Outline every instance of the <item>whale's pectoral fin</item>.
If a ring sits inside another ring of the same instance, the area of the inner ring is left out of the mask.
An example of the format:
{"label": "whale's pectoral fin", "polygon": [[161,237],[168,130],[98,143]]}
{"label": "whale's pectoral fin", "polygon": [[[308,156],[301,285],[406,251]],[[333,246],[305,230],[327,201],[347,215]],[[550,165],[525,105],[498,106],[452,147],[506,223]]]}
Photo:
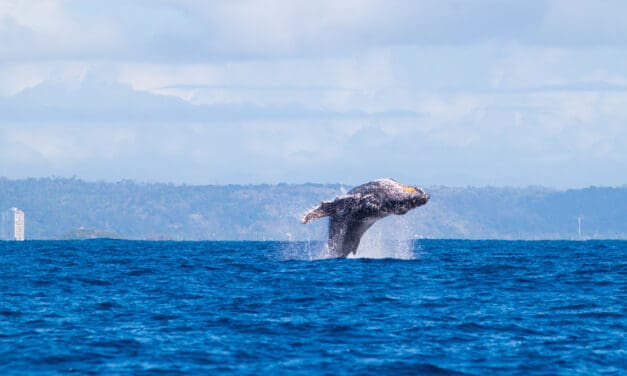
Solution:
{"label": "whale's pectoral fin", "polygon": [[301,218],[301,222],[305,224],[317,219],[327,216],[333,216],[347,213],[355,207],[356,202],[360,199],[360,195],[344,195],[346,196],[339,197],[333,201],[324,201],[317,207],[310,210]]}
{"label": "whale's pectoral fin", "polygon": [[320,218],[326,216],[325,212],[322,207],[322,205],[319,206],[309,211],[301,218],[301,222],[304,224],[308,223],[312,221]]}

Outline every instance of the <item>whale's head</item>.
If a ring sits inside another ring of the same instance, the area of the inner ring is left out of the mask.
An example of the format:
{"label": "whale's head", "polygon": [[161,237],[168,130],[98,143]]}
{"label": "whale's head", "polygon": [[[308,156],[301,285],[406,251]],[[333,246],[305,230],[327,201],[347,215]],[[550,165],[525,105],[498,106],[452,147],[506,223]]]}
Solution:
{"label": "whale's head", "polygon": [[431,196],[422,189],[423,188],[417,187],[411,187],[414,191],[410,192],[409,195],[409,200],[412,207],[413,208],[424,205],[425,204],[429,201],[430,197]]}
{"label": "whale's head", "polygon": [[413,186],[409,186],[398,183],[397,184],[394,194],[390,194],[390,199],[387,204],[387,211],[396,214],[405,214],[410,210],[426,204],[430,200],[430,195],[424,191],[421,187]]}

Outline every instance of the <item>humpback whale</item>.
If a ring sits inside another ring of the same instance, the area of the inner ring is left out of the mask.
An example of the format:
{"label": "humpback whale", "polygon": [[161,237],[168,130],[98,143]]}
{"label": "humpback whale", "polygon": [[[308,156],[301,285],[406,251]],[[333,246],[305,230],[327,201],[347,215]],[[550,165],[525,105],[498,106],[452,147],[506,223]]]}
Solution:
{"label": "humpback whale", "polygon": [[410,210],[427,203],[430,196],[421,188],[404,185],[392,179],[378,179],[353,188],[344,195],[338,197],[332,201],[324,201],[318,206],[305,213],[300,222],[304,224],[326,216],[330,216],[327,248],[333,257],[346,257],[351,253],[356,254],[361,238],[366,231],[378,220],[392,214],[403,215]]}

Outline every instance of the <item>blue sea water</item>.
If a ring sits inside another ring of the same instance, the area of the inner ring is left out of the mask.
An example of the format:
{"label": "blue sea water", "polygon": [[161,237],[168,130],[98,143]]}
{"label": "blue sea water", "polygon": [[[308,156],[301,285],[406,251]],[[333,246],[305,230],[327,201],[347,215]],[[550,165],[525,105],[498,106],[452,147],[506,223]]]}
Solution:
{"label": "blue sea water", "polygon": [[421,240],[409,243],[409,258],[311,259],[322,243],[238,242],[152,242],[96,240],[92,241],[48,241],[0,242],[0,374],[62,373],[105,374],[201,373],[206,374],[521,374],[627,374],[627,241],[546,241],[523,242],[493,241]]}

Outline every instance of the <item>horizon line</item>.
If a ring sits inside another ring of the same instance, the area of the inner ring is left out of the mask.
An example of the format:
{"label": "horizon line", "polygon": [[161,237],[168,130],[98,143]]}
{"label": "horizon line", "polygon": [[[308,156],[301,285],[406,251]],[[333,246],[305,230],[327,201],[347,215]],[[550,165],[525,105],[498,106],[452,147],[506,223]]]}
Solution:
{"label": "horizon line", "polygon": [[[52,175],[48,176],[33,176],[14,178],[4,176],[0,176],[0,182],[9,181],[48,180],[61,180],[76,181],[84,183],[102,183],[111,184],[128,183],[140,185],[165,185],[179,187],[233,186],[296,186],[315,185],[348,187],[360,184],[358,183],[326,182],[307,181],[303,182],[261,182],[239,183],[225,183],[221,182],[207,183],[193,183],[166,181],[149,181],[138,179],[129,178],[113,179],[88,179],[79,177],[75,175],[69,176],[61,176]],[[557,187],[538,184],[514,185],[475,185],[471,184],[461,185],[431,184],[422,185],[423,187],[434,188],[449,188],[453,189],[476,188],[520,189],[539,189],[557,191],[577,190],[595,188],[613,188],[620,189],[627,188],[627,183],[619,185],[598,185],[594,184],[583,186]],[[379,177],[371,180],[379,179],[385,177]],[[396,180],[398,180],[392,177],[387,177]]]}

